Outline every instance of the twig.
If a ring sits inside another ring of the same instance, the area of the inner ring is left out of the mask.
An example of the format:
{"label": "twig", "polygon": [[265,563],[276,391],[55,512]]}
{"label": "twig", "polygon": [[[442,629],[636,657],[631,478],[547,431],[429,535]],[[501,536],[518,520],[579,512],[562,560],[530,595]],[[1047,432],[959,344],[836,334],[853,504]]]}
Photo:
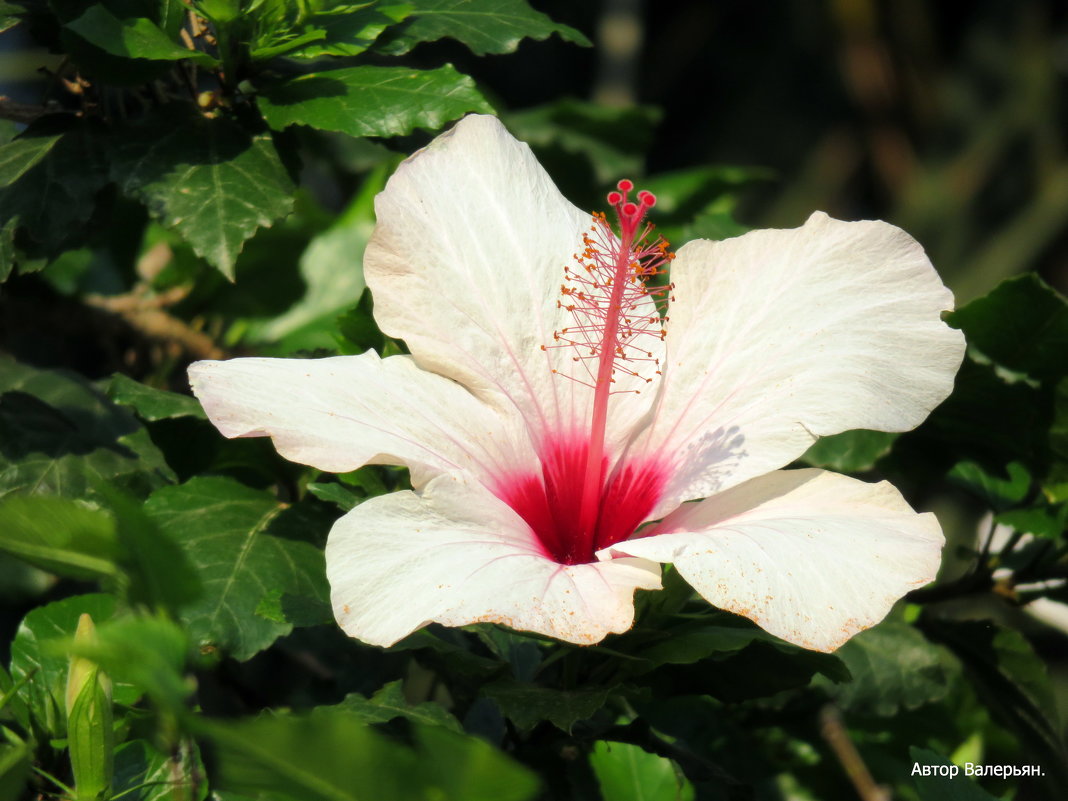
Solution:
{"label": "twig", "polygon": [[820,732],[824,739],[835,754],[862,801],[892,801],[889,791],[876,783],[849,735],[836,708],[828,704],[820,711]]}
{"label": "twig", "polygon": [[121,318],[129,325],[147,338],[176,344],[195,359],[221,359],[225,354],[207,335],[194,329],[183,321],[167,313],[162,307],[175,302],[174,298],[185,294],[181,289],[155,297],[143,296],[136,292],[113,296],[87,295],[84,300],[88,306],[111,313]]}
{"label": "twig", "polygon": [[11,100],[6,96],[0,96],[0,118],[23,124],[29,124],[40,117],[50,113],[63,112],[62,108],[55,104],[39,105],[19,103]]}

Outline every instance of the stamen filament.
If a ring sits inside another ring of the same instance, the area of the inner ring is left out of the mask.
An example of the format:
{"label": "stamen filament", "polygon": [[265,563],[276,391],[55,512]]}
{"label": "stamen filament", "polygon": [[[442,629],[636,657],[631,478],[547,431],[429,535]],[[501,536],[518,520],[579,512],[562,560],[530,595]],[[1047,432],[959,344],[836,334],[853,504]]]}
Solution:
{"label": "stamen filament", "polygon": [[595,535],[596,521],[601,499],[602,471],[607,414],[613,366],[617,355],[616,341],[619,324],[622,297],[631,260],[631,251],[634,230],[623,226],[620,246],[616,260],[613,288],[606,315],[606,321],[599,351],[599,362],[596,382],[590,441],[583,487],[578,529],[592,541]]}
{"label": "stamen filament", "polygon": [[[614,233],[604,214],[594,213],[590,231],[582,235],[582,250],[574,255],[577,267],[566,266],[557,306],[573,315],[570,324],[553,333],[553,342],[541,348],[572,348],[571,361],[581,368],[577,371],[567,371],[564,376],[594,390],[591,427],[577,462],[571,498],[577,513],[571,520],[567,558],[591,559],[599,541],[604,491],[610,477],[606,475],[606,433],[610,396],[619,392],[639,392],[631,378],[650,384],[653,372],[659,373],[659,363],[652,350],[640,337],[647,336],[663,339],[666,333],[662,313],[673,285],[650,284],[674,256],[660,237],[647,239],[654,227],[642,221],[648,209],[655,205],[656,198],[646,190],[638,193],[636,202],[627,199],[634,185],[625,179],[607,196],[619,219],[619,236]],[[627,376],[624,389],[616,389],[618,376]],[[651,370],[629,362],[652,364]],[[609,536],[618,542],[617,531]]]}

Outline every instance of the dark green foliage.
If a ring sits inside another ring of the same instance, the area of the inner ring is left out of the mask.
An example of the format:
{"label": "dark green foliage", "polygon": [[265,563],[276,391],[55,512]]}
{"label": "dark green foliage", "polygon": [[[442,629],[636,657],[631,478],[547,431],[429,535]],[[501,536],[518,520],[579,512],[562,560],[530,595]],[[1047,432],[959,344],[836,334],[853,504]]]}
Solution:
{"label": "dark green foliage", "polygon": [[[605,188],[624,176],[659,195],[653,219],[672,244],[744,233],[735,216],[741,188],[777,179],[771,170],[707,164],[643,176],[665,132],[656,106],[614,107],[569,97],[516,101],[466,75],[479,56],[502,66],[518,48],[590,44],[584,34],[519,0],[423,0],[347,3],[336,0],[24,0],[0,3],[0,33],[19,27],[40,53],[59,54],[29,125],[0,129],[0,325],[9,354],[0,355],[0,583],[5,631],[0,679],[0,801],[67,797],[71,756],[115,768],[105,801],[389,801],[393,799],[647,801],[855,797],[856,792],[826,730],[835,719],[877,782],[903,799],[1061,799],[1067,781],[1062,722],[1044,662],[1064,641],[1027,617],[1028,602],[1068,599],[1064,586],[1068,513],[1068,305],[1035,275],[1016,278],[946,317],[970,342],[954,393],[913,432],[850,431],[818,440],[800,460],[809,465],[894,481],[920,510],[955,504],[940,582],[915,590],[885,621],[828,655],[798,648],[700,600],[670,567],[661,592],[637,594],[635,627],[582,648],[485,623],[459,630],[427,626],[386,650],[348,639],[334,623],[322,552],[333,523],[354,506],[411,486],[406,470],[372,465],[337,477],[283,461],[263,439],[224,440],[189,393],[184,370],[191,361],[245,355],[404,354],[407,346],[379,331],[360,263],[374,226],[374,199],[399,161],[464,113],[500,110],[507,127],[530,145],[567,196],[583,208],[602,209]],[[110,681],[114,740],[68,729],[67,682],[72,656],[92,663]],[[912,775],[913,764],[948,764],[1041,765],[1046,775],[1017,782]],[[95,640],[73,640],[82,614],[95,622]]]}

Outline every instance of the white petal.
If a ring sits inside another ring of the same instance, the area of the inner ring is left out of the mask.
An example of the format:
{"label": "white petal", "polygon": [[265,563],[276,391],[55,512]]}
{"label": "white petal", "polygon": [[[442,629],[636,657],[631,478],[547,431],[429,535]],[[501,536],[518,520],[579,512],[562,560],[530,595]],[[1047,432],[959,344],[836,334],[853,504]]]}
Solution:
{"label": "white petal", "polygon": [[673,563],[683,577],[711,604],[750,618],[767,631],[797,645],[823,651],[834,650],[854,634],[879,622],[903,594],[935,578],[944,538],[933,514],[916,514],[889,483],[869,484],[830,472],[808,469],[773,472],[698,503],[685,504],[659,524],[654,535],[613,545],[604,556],[626,555]]}
{"label": "white petal", "polygon": [[[553,332],[575,324],[567,310],[557,308],[565,268],[582,248],[581,238],[592,219],[563,198],[525,144],[513,139],[495,117],[469,116],[400,166],[376,200],[377,225],[364,257],[364,273],[375,299],[375,317],[384,332],[404,339],[420,366],[459,381],[489,403],[521,412],[533,432],[585,429],[593,394],[590,389],[564,376],[586,374],[571,348],[553,348]],[[623,438],[651,401],[651,391],[613,397],[610,426],[615,442]],[[620,374],[616,390],[646,389],[644,380]],[[662,343],[649,342],[649,349],[659,354]],[[650,363],[641,369],[652,374],[656,367]]]}
{"label": "white petal", "polygon": [[309,360],[254,358],[197,362],[189,368],[190,383],[212,422],[226,437],[271,436],[279,453],[293,461],[334,472],[350,471],[369,463],[406,465],[411,468],[413,485],[420,486],[435,474],[464,469],[491,483],[506,467],[534,469],[534,454],[523,433],[503,423],[497,413],[454,382],[419,369],[409,357],[398,356],[382,359],[372,351],[360,355]]}
{"label": "white petal", "polygon": [[627,558],[600,563],[568,566],[546,559],[531,530],[512,510],[472,480],[456,475],[435,478],[420,495],[405,491],[371,499],[355,508],[334,525],[325,550],[335,617],[350,636],[375,645],[388,646],[432,621],[453,627],[481,622],[494,622],[580,644],[596,643],[609,633],[626,631],[632,624],[634,589],[660,589],[660,567],[644,560]]}
{"label": "white petal", "polygon": [[920,245],[902,230],[880,221],[840,222],[817,212],[799,229],[757,231],[721,242],[695,241],[681,248],[672,267],[676,301],[671,305],[667,339],[668,356],[659,404],[639,444],[644,450],[672,455],[677,471],[660,511],[673,508],[679,501],[703,497],[790,463],[819,437],[858,428],[901,432],[915,427],[949,394],[964,351],[964,335],[941,322],[941,312],[952,308],[952,294],[943,286]]}

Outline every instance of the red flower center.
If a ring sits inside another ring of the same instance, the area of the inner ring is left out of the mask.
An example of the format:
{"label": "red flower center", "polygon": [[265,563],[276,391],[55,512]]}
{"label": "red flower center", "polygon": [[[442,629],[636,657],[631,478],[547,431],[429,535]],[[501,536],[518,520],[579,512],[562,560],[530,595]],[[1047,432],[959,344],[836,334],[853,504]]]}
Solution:
{"label": "red flower center", "polygon": [[558,307],[570,313],[574,323],[553,333],[553,342],[541,345],[543,350],[560,348],[572,350],[571,362],[581,365],[590,381],[575,375],[566,376],[591,388],[594,392],[589,431],[571,437],[556,436],[540,442],[541,472],[507,477],[498,485],[497,492],[532,528],[548,557],[563,565],[597,562],[595,552],[630,537],[652,511],[661,495],[668,471],[657,461],[621,462],[607,476],[608,458],[604,450],[609,401],[619,371],[650,384],[660,365],[646,341],[665,337],[663,312],[673,285],[653,283],[674,257],[665,241],[652,235],[653,227],[643,219],[657,199],[648,190],[637,193],[637,203],[628,200],[634,184],[623,179],[606,198],[617,212],[619,237],[613,232],[604,214],[594,213],[590,229],[582,235],[582,250],[574,255],[575,265],[565,266]]}
{"label": "red flower center", "polygon": [[590,443],[579,438],[559,438],[551,441],[543,448],[541,472],[510,476],[497,486],[497,495],[514,509],[532,528],[547,557],[561,564],[579,564],[597,562],[595,552],[630,537],[649,516],[661,496],[668,474],[662,466],[654,462],[620,464],[604,481],[605,461],[602,462],[601,491],[593,526],[583,526],[580,513],[583,497],[583,485]]}

